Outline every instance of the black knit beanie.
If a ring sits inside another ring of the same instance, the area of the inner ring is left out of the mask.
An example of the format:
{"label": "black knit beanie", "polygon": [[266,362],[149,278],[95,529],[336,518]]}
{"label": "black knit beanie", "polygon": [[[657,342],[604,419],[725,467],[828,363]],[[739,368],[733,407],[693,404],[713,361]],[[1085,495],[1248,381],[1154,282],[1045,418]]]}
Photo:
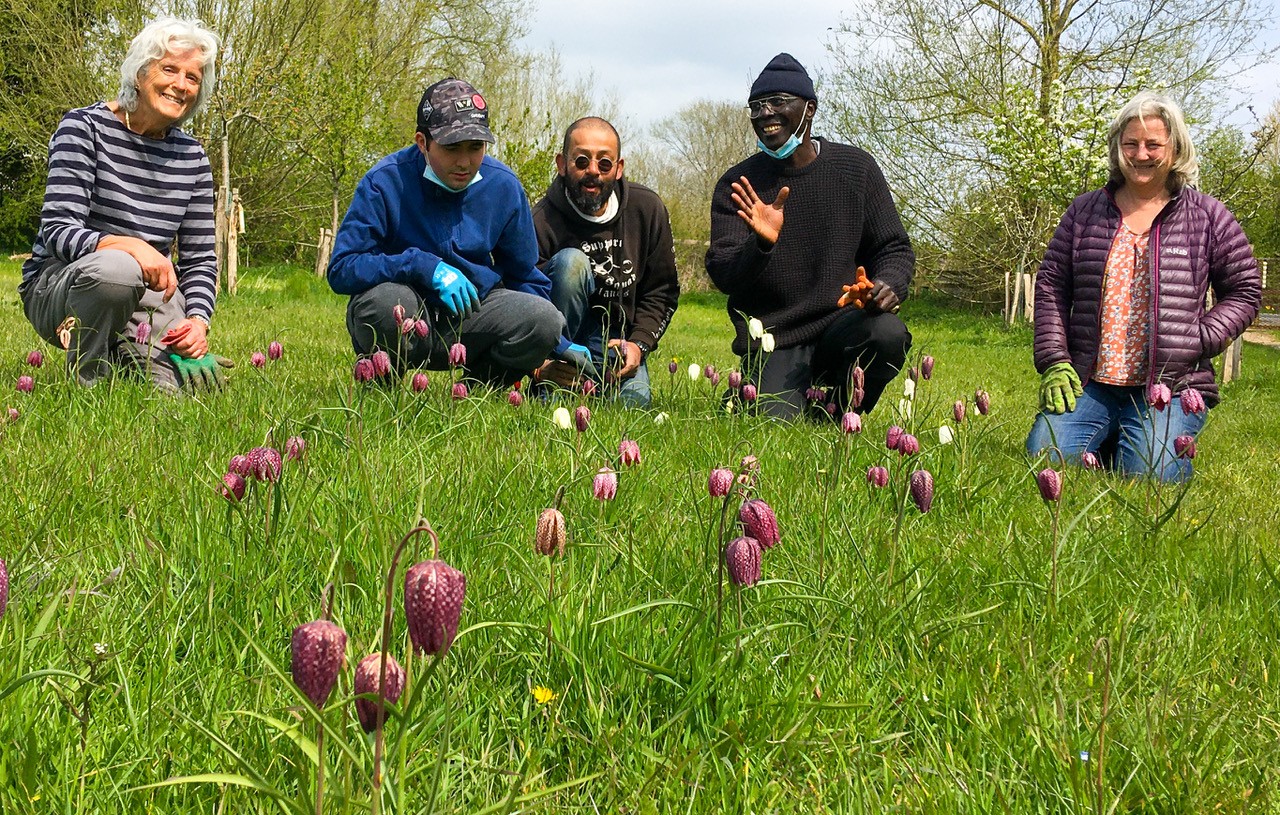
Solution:
{"label": "black knit beanie", "polygon": [[802,65],[788,53],[780,53],[772,59],[752,85],[748,100],[772,93],[788,93],[807,100],[816,100],[816,94],[812,80]]}

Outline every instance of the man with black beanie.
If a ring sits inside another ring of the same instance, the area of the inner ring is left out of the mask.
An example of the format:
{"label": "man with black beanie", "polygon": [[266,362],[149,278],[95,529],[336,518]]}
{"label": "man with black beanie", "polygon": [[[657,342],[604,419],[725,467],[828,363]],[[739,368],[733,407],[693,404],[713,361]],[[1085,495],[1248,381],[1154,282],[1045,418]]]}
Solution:
{"label": "man with black beanie", "polygon": [[[904,364],[912,337],[897,313],[913,277],[915,256],[883,175],[873,158],[860,148],[811,137],[811,127],[817,104],[813,82],[801,64],[784,52],[773,58],[751,87],[748,109],[761,152],[730,169],[717,183],[711,210],[711,245],[706,256],[706,270],[717,287],[729,295],[728,312],[737,332],[732,349],[741,356],[745,377],[757,385],[760,411],[781,418],[802,417],[808,408],[807,391],[825,384],[839,410],[870,411]],[[857,287],[861,267],[870,282]],[[770,336],[757,336],[756,319]]]}

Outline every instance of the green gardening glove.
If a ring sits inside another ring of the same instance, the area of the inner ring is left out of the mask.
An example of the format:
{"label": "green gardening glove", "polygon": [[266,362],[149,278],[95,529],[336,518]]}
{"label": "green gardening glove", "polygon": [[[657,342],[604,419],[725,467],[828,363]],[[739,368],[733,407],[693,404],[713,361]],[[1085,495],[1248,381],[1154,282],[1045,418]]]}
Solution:
{"label": "green gardening glove", "polygon": [[1040,390],[1040,411],[1057,414],[1074,411],[1077,397],[1083,394],[1083,388],[1079,377],[1070,363],[1063,362],[1054,364],[1043,372]]}
{"label": "green gardening glove", "polygon": [[227,382],[221,369],[234,367],[234,361],[207,353],[199,358],[186,358],[176,354],[169,355],[181,378],[181,384],[184,389],[192,393],[205,390],[209,391],[222,389]]}

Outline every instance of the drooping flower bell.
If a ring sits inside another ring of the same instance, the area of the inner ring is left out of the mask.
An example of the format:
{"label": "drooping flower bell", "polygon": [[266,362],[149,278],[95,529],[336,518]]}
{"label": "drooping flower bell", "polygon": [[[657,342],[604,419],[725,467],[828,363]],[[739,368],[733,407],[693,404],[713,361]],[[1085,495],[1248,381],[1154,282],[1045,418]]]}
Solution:
{"label": "drooping flower bell", "polygon": [[729,492],[732,486],[734,479],[733,472],[726,468],[715,468],[711,470],[708,480],[708,490],[711,497],[716,498],[725,497]]}
{"label": "drooping flower bell", "polygon": [[740,371],[733,371],[728,374],[727,383],[729,388],[733,390],[737,390],[741,388],[743,382],[743,378]]}
{"label": "drooping flower bell", "polygon": [[1172,398],[1171,390],[1168,385],[1162,382],[1155,382],[1148,388],[1147,395],[1147,400],[1149,405],[1158,411],[1163,411],[1169,404]]}
{"label": "drooping flower bell", "polygon": [[705,376],[709,379],[713,377],[717,374],[717,370],[713,364],[709,364],[704,367],[703,372]]}
{"label": "drooping flower bell", "polygon": [[696,363],[692,363],[688,366],[687,373],[691,381],[697,381],[701,376],[702,371],[700,366]]}
{"label": "drooping flower bell", "polygon": [[267,362],[267,357],[261,352],[254,351],[250,358],[251,365],[256,368],[264,368]]}
{"label": "drooping flower bell", "polygon": [[924,355],[921,361],[920,370],[921,378],[927,381],[931,379],[935,364],[935,359],[930,355]]}
{"label": "drooping flower bell", "polygon": [[467,357],[466,348],[462,343],[453,343],[448,350],[448,364],[453,367],[465,366]]}
{"label": "drooping flower bell", "polygon": [[228,471],[239,475],[243,477],[248,477],[252,476],[253,468],[247,456],[243,455],[234,455],[231,459],[228,465]]}
{"label": "drooping flower bell", "polygon": [[140,323],[135,330],[134,341],[140,345],[147,345],[151,337],[152,328],[150,323]]}
{"label": "drooping flower bell", "polygon": [[724,557],[726,570],[732,583],[740,587],[749,587],[754,585],[760,580],[761,574],[762,548],[760,542],[749,536],[742,536],[731,541],[725,546]]}
{"label": "drooping flower bell", "polygon": [[521,392],[513,389],[508,394],[507,401],[513,407],[519,407],[523,404],[524,398]]}
{"label": "drooping flower bell", "polygon": [[259,481],[274,482],[280,478],[283,463],[279,451],[272,447],[266,446],[260,446],[250,450],[246,455],[252,477]]}
{"label": "drooping flower bell", "polygon": [[1081,453],[1080,462],[1084,468],[1092,470],[1100,470],[1103,466],[1101,461],[1097,454],[1091,451],[1085,451]]}
{"label": "drooping flower bell", "polygon": [[676,360],[672,359],[668,366],[669,373],[672,375],[676,374],[678,370],[678,364]]}
{"label": "drooping flower bell", "polygon": [[384,690],[379,688],[382,654],[374,653],[361,660],[357,667],[353,683],[353,690],[356,695],[374,695],[375,699],[355,699],[355,705],[359,722],[365,733],[372,733],[386,716],[380,717],[376,697],[381,696],[388,703],[395,704],[403,693],[405,682],[405,673],[403,668],[390,654],[386,654],[386,681]]}
{"label": "drooping flower bell", "polygon": [[711,370],[706,373],[708,381],[713,388],[717,386],[721,380],[721,374],[717,371]]}
{"label": "drooping flower bell", "polygon": [[962,424],[964,421],[966,413],[966,407],[963,400],[956,400],[953,406],[953,419],[956,424]]}
{"label": "drooping flower bell", "polygon": [[938,429],[939,444],[945,445],[953,443],[955,438],[954,432],[950,426],[942,425]]}
{"label": "drooping flower bell", "polygon": [[886,435],[886,440],[885,444],[887,449],[895,451],[899,450],[900,445],[905,432],[901,426],[893,425],[888,428]]}
{"label": "drooping flower bell", "polygon": [[1187,434],[1177,436],[1174,440],[1174,447],[1175,455],[1179,458],[1189,460],[1194,459],[1196,455],[1196,446],[1194,436]]}
{"label": "drooping flower bell", "polygon": [[369,382],[374,378],[375,372],[373,362],[368,358],[361,358],[356,361],[353,371],[353,376],[356,382],[363,383]]}
{"label": "drooping flower bell", "polygon": [[1198,390],[1194,388],[1187,388],[1179,393],[1181,407],[1185,415],[1198,414],[1205,413],[1208,409],[1202,393]]}
{"label": "drooping flower bell", "polygon": [[384,377],[391,373],[392,367],[390,358],[386,351],[380,350],[376,350],[370,358],[373,366],[374,374],[378,377]]}
{"label": "drooping flower bell", "polygon": [[841,429],[843,433],[848,434],[860,433],[862,430],[862,421],[860,415],[852,411],[843,414],[841,421]]}
{"label": "drooping flower bell", "polygon": [[620,442],[619,449],[620,461],[622,465],[630,467],[640,463],[641,457],[640,449],[638,444],[635,440],[629,439],[624,439]]}
{"label": "drooping flower bell", "polygon": [[269,344],[267,354],[269,359],[273,361],[277,361],[281,359],[283,354],[283,345],[278,341],[273,341]]}
{"label": "drooping flower bell", "polygon": [[611,501],[616,497],[618,482],[617,473],[607,467],[602,467],[593,478],[593,493],[596,500]]}
{"label": "drooping flower bell", "polygon": [[1047,502],[1057,502],[1061,499],[1062,484],[1061,475],[1056,469],[1046,468],[1038,472],[1036,477],[1038,488],[1043,499]]}
{"label": "drooping flower bell", "polygon": [[398,324],[401,335],[406,337],[410,336],[414,333],[416,325],[416,320],[412,319],[407,319]]}
{"label": "drooping flower bell", "polygon": [[430,332],[430,327],[426,319],[418,319],[414,324],[414,334],[419,339],[423,339],[427,338]]}
{"label": "drooping flower bell", "polygon": [[591,411],[584,405],[578,405],[574,411],[574,423],[576,428],[579,433],[583,433],[587,430],[591,420]]}
{"label": "drooping flower bell", "polygon": [[398,303],[392,308],[395,323],[398,327],[402,327],[405,322],[407,312],[405,308],[402,304]]}
{"label": "drooping flower bell", "polygon": [[920,451],[920,444],[916,436],[908,433],[904,433],[899,441],[898,450],[901,456],[917,455]]}
{"label": "drooping flower bell", "polygon": [[556,408],[553,412],[552,417],[553,423],[562,430],[570,430],[573,426],[573,418],[567,408],[562,406]]}
{"label": "drooping flower bell", "polygon": [[469,394],[469,390],[466,384],[462,382],[456,382],[452,387],[451,395],[454,400],[464,400],[468,398]]}
{"label": "drooping flower bell", "polygon": [[465,595],[466,579],[464,574],[441,560],[428,560],[414,565],[405,573],[404,606],[409,635],[416,653],[430,655],[445,654],[456,636]]}
{"label": "drooping flower bell", "polygon": [[920,469],[913,472],[910,478],[910,494],[913,501],[921,513],[927,513],[931,507],[934,491],[934,483],[933,478],[927,470]]}
{"label": "drooping flower bell", "polygon": [[755,385],[749,382],[742,384],[741,391],[741,396],[744,401],[750,403],[755,402],[758,397],[757,389]]}
{"label": "drooping flower bell", "polygon": [[859,366],[854,366],[850,374],[851,384],[854,389],[865,389],[865,371]]}
{"label": "drooping flower bell", "polygon": [[805,396],[806,400],[810,402],[823,402],[826,395],[822,389],[811,386],[806,389]]}
{"label": "drooping flower bell", "polygon": [[290,436],[286,442],[286,459],[292,461],[301,461],[305,455],[306,449],[306,442],[304,438],[300,436]]}
{"label": "drooping flower bell", "polygon": [[223,485],[221,489],[222,494],[225,499],[233,503],[237,503],[242,500],[246,492],[247,484],[243,476],[234,472],[228,472],[223,475],[222,481]]}
{"label": "drooping flower bell", "polygon": [[7,415],[8,421],[12,422],[16,422],[19,418],[20,414],[17,408],[10,406],[7,410]]}
{"label": "drooping flower bell", "polygon": [[975,390],[975,405],[979,414],[985,416],[989,414],[990,408],[990,396],[988,392],[982,389]]}
{"label": "drooping flower bell", "polygon": [[867,482],[878,488],[882,488],[887,485],[889,478],[889,473],[886,467],[880,466],[870,466],[867,472]]}
{"label": "drooping flower bell", "polygon": [[767,550],[780,543],[780,533],[776,516],[772,508],[765,501],[758,499],[750,499],[742,503],[739,509],[739,519],[746,535],[757,540],[763,549]]}
{"label": "drooping flower bell", "polygon": [[29,352],[26,361],[28,365],[34,368],[39,368],[43,366],[44,362],[44,355],[40,350],[36,349]]}
{"label": "drooping flower bell", "polygon": [[16,385],[17,390],[22,393],[31,393],[34,389],[34,379],[28,375],[23,375],[18,378]]}
{"label": "drooping flower bell", "polygon": [[534,543],[535,552],[541,556],[564,555],[567,534],[565,518],[556,508],[547,508],[542,511],[537,520]]}
{"label": "drooping flower bell", "polygon": [[291,672],[295,683],[317,708],[323,708],[333,689],[345,659],[348,638],[346,632],[339,626],[327,620],[317,620],[294,628],[291,643]]}
{"label": "drooping flower bell", "polygon": [[581,385],[581,391],[584,397],[588,397],[588,398],[596,396],[598,392],[598,387],[594,379],[588,378],[583,378]]}
{"label": "drooping flower bell", "polygon": [[429,379],[427,374],[422,372],[416,372],[411,379],[411,388],[416,393],[421,393],[427,390],[429,386]]}

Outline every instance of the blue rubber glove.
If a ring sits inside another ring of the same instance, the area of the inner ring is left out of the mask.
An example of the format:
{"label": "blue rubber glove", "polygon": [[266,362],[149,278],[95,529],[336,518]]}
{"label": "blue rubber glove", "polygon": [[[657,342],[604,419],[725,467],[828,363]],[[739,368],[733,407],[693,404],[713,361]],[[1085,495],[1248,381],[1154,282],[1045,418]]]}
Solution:
{"label": "blue rubber glove", "polygon": [[557,353],[558,358],[575,365],[579,371],[588,376],[598,379],[599,375],[588,348],[579,344],[570,343],[567,347]]}
{"label": "blue rubber glove", "polygon": [[477,289],[462,272],[444,261],[439,261],[432,275],[431,285],[445,307],[456,317],[466,317],[479,307],[480,303]]}

